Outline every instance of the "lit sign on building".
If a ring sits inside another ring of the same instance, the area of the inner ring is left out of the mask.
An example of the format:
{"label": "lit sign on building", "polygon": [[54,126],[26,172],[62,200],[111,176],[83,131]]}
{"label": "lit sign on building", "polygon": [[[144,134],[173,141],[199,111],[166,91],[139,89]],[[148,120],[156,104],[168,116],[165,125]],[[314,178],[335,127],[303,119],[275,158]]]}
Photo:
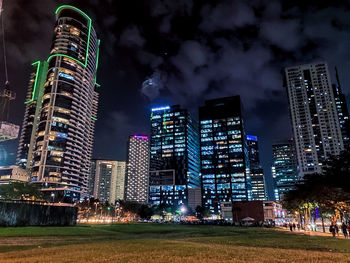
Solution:
{"label": "lit sign on building", "polygon": [[246,138],[247,140],[252,141],[258,141],[258,140],[257,136],[249,135],[247,135]]}
{"label": "lit sign on building", "polygon": [[166,106],[162,107],[152,108],[152,112],[157,111],[165,110],[169,110],[170,108],[170,106]]}
{"label": "lit sign on building", "polygon": [[137,139],[141,139],[148,140],[148,136],[140,135],[134,135],[133,137]]}

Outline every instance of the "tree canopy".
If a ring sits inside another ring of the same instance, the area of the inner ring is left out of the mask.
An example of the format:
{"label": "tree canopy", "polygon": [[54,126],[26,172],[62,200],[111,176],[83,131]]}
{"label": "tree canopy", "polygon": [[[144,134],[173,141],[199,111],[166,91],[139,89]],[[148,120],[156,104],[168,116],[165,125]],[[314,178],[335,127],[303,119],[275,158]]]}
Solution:
{"label": "tree canopy", "polygon": [[334,219],[338,216],[342,217],[345,213],[350,211],[350,151],[347,150],[342,152],[339,156],[333,156],[327,161],[323,169],[322,173],[305,175],[300,182],[295,187],[295,189],[286,193],[283,199],[283,203],[284,207],[291,211],[301,210],[304,208],[310,208],[321,217],[326,213],[332,214]]}
{"label": "tree canopy", "polygon": [[30,199],[39,200],[43,200],[43,195],[39,188],[35,185],[27,182],[11,182],[8,184],[4,184],[0,185],[0,199],[9,200],[23,200]]}

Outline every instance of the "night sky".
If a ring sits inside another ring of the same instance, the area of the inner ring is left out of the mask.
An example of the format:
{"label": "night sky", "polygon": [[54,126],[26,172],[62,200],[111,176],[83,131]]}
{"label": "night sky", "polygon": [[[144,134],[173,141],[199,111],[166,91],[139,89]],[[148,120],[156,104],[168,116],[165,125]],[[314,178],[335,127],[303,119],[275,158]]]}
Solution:
{"label": "night sky", "polygon": [[[334,65],[338,67],[344,93],[350,94],[350,1],[295,1],[251,0],[247,1],[163,0],[144,1],[138,0],[83,0],[79,1],[51,0],[4,0],[4,17],[11,88],[17,92],[17,98],[11,110],[11,122],[22,124],[24,109],[24,100],[33,61],[46,59],[49,53],[55,20],[54,11],[60,4],[71,4],[81,9],[91,17],[98,36],[101,40],[100,61],[97,77],[100,87],[99,112],[95,136],[94,157],[122,160],[126,160],[126,142],[129,134],[149,134],[149,112],[151,107],[166,104],[179,104],[191,110],[196,118],[198,106],[203,105],[205,99],[235,95],[241,95],[244,106],[247,132],[259,136],[261,160],[266,173],[270,177],[271,154],[271,143],[291,137],[291,127],[288,115],[287,95],[282,83],[281,71],[284,67],[316,61],[327,61],[334,77]],[[18,141],[5,143],[6,152],[0,150],[0,155],[7,153],[7,157],[0,156],[0,162],[14,163]],[[153,89],[142,90],[142,82],[156,71],[161,75],[159,85]],[[0,82],[4,82],[3,63],[1,59],[0,66]]]}

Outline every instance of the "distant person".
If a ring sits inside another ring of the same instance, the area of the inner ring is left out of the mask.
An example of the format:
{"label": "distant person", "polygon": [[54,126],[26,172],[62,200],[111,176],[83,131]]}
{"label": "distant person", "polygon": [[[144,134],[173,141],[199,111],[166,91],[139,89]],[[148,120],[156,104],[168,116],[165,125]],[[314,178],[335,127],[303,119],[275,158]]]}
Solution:
{"label": "distant person", "polygon": [[296,229],[296,224],[294,222],[292,226],[293,227],[293,231],[297,230]]}
{"label": "distant person", "polygon": [[339,229],[336,223],[335,224],[335,230],[338,237],[339,235]]}
{"label": "distant person", "polygon": [[335,237],[336,233],[335,225],[336,224],[332,223],[329,228],[329,232],[331,232],[333,237]]}
{"label": "distant person", "polygon": [[293,227],[292,223],[289,223],[290,232],[291,231],[293,231]]}
{"label": "distant person", "polygon": [[347,231],[348,227],[345,223],[346,222],[343,222],[341,227],[342,229],[342,231],[344,235],[345,239],[348,239],[348,229]]}

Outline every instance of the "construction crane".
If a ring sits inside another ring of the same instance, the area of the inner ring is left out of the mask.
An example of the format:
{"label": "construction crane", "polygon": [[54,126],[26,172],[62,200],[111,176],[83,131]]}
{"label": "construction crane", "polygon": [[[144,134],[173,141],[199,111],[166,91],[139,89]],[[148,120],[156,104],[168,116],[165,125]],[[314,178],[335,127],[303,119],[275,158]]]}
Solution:
{"label": "construction crane", "polygon": [[1,14],[0,12],[1,20],[2,41],[3,49],[4,67],[5,73],[5,82],[4,89],[0,91],[0,142],[4,141],[11,140],[18,138],[19,126],[9,122],[10,106],[10,102],[14,100],[16,96],[14,92],[10,90],[10,85],[8,75],[7,59],[6,52],[6,45],[5,36],[3,8],[2,9],[3,4],[3,0],[0,0],[0,6]]}

